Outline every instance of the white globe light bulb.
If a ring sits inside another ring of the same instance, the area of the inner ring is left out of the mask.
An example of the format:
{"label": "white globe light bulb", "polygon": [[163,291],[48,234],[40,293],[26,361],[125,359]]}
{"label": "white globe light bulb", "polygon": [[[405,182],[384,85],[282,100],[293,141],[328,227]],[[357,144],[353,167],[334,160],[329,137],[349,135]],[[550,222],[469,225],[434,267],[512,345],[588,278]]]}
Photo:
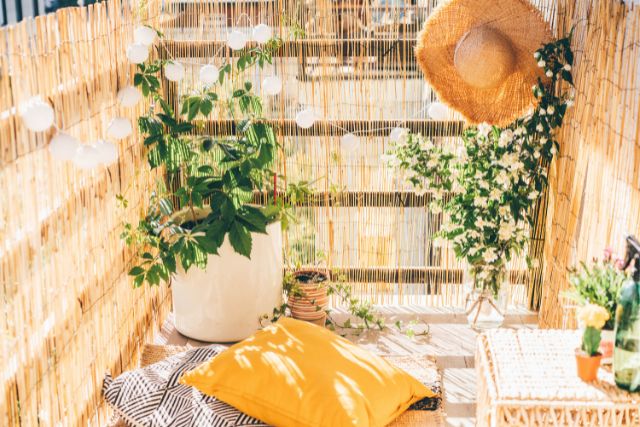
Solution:
{"label": "white globe light bulb", "polygon": [[348,133],[344,135],[343,135],[341,139],[341,145],[342,149],[348,152],[350,152],[355,151],[358,147],[360,142],[358,137],[352,133]]}
{"label": "white globe light bulb", "polygon": [[246,35],[242,32],[238,30],[234,30],[228,34],[227,41],[227,45],[233,50],[240,50],[245,47],[247,43],[247,39]]}
{"label": "white globe light bulb", "polygon": [[259,43],[263,44],[267,42],[271,39],[272,35],[272,31],[271,27],[262,23],[256,26],[255,26],[252,32],[252,39]]}
{"label": "white globe light bulb", "polygon": [[142,44],[148,46],[152,45],[155,41],[157,37],[156,31],[151,28],[147,26],[138,26],[134,31],[133,36],[134,34],[134,42]]}
{"label": "white globe light bulb", "polygon": [[70,161],[74,159],[77,150],[80,145],[80,143],[78,139],[64,132],[58,132],[51,140],[48,149],[53,158],[58,161]]}
{"label": "white globe light bulb", "polygon": [[272,96],[279,94],[282,90],[282,80],[277,76],[269,76],[264,79],[262,83],[265,93]]}
{"label": "white globe light bulb", "polygon": [[108,165],[116,162],[119,156],[118,148],[114,143],[102,140],[98,140],[93,146],[95,147],[99,154],[100,164]]}
{"label": "white globe light bulb", "polygon": [[391,130],[389,137],[391,141],[395,142],[399,141],[406,132],[406,129],[398,127],[397,127]]}
{"label": "white globe light bulb", "polygon": [[303,129],[307,129],[313,126],[316,120],[315,115],[312,109],[307,108],[305,110],[298,112],[295,118],[296,124]]}
{"label": "white globe light bulb", "polygon": [[92,145],[86,144],[79,147],[73,160],[75,166],[81,169],[85,170],[92,169],[96,167],[101,163],[100,158],[100,152]]}
{"label": "white globe light bulb", "polygon": [[21,117],[26,127],[30,130],[36,132],[44,131],[50,128],[53,124],[55,116],[52,106],[38,97],[34,97],[29,100],[20,106],[19,111]]}
{"label": "white globe light bulb", "polygon": [[147,45],[140,43],[133,43],[127,47],[126,55],[129,61],[134,64],[138,64],[142,63],[148,59],[149,53],[149,49]]}
{"label": "white globe light bulb", "polygon": [[448,117],[449,111],[447,106],[440,102],[432,102],[428,109],[428,114],[431,119],[439,121],[445,121]]}
{"label": "white globe light bulb", "polygon": [[133,130],[131,122],[126,118],[121,117],[117,117],[112,119],[107,128],[107,134],[111,137],[115,139],[122,139],[127,137],[131,134]]}
{"label": "white globe light bulb", "polygon": [[215,65],[209,64],[201,67],[199,74],[199,78],[201,82],[207,85],[210,85],[218,81],[219,75],[219,69]]}
{"label": "white globe light bulb", "polygon": [[119,103],[122,107],[129,108],[136,106],[142,98],[142,93],[134,86],[126,86],[119,91],[117,95],[117,99]]}
{"label": "white globe light bulb", "polygon": [[178,82],[184,78],[185,74],[185,68],[180,62],[170,61],[165,65],[164,69],[165,73],[165,77],[170,81],[174,82]]}

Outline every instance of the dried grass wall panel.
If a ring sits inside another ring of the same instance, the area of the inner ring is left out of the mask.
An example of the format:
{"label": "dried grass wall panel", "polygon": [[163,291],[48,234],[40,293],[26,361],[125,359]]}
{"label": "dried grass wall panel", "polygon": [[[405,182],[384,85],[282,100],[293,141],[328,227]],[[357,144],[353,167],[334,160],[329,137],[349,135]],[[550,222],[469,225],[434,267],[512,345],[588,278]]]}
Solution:
{"label": "dried grass wall panel", "polygon": [[[142,146],[135,135],[119,142],[119,162],[106,168],[83,172],[70,164],[53,160],[46,146],[56,130],[38,133],[28,131],[17,114],[17,107],[32,96],[40,95],[54,106],[56,126],[87,143],[104,137],[107,124],[115,115],[134,119],[146,106],[141,106],[134,111],[121,108],[116,104],[116,91],[130,82],[132,68],[123,54],[131,40],[134,23],[139,21],[156,22],[160,3],[153,1],[135,10],[117,0],[110,0],[87,8],[62,9],[57,13],[0,29],[0,247],[0,370],[1,374],[0,426],[104,425],[105,411],[100,393],[102,379],[107,368],[115,374],[133,366],[139,348],[164,318],[169,304],[165,288],[134,290],[126,272],[130,267],[132,254],[120,240],[122,220],[138,220],[156,176],[148,169]],[[129,200],[127,209],[118,206],[116,198],[119,193]]]}
{"label": "dried grass wall panel", "polygon": [[575,107],[569,114],[560,138],[560,153],[552,168],[545,254],[544,292],[540,317],[541,326],[557,327],[563,324],[563,310],[560,292],[568,286],[568,270],[579,261],[601,256],[604,247],[613,246],[620,254],[624,248],[624,237],[626,233],[640,234],[640,6],[629,2],[577,0],[562,2],[562,25],[566,30],[575,25],[573,45],[576,56],[574,76],[576,86]]}

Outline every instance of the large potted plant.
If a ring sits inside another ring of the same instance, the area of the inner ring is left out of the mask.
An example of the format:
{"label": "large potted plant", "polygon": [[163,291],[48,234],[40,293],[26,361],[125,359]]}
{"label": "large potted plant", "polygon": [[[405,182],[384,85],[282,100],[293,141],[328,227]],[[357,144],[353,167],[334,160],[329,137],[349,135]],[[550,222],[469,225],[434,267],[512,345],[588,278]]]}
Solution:
{"label": "large potted plant", "polygon": [[501,300],[501,287],[507,276],[506,265],[515,255],[523,251],[529,239],[527,228],[533,224],[533,208],[542,194],[547,183],[547,166],[554,156],[558,145],[554,138],[555,132],[562,124],[566,110],[571,101],[569,94],[561,91],[560,81],[572,84],[571,69],[573,58],[568,37],[542,46],[534,55],[549,81],[539,80],[532,90],[538,104],[533,111],[504,128],[483,124],[466,128],[462,136],[463,145],[457,153],[422,136],[405,133],[398,136],[387,158],[388,164],[402,171],[419,194],[431,191],[434,200],[430,206],[432,212],[446,212],[443,224],[437,236],[451,241],[457,258],[467,261],[473,289],[468,300],[467,313],[470,324],[479,329],[496,327],[502,324],[505,304]]}
{"label": "large potted plant", "polygon": [[[200,81],[181,99],[179,109],[174,109],[165,95],[165,86],[184,78],[184,67],[178,61],[157,59],[139,63],[134,79],[135,87],[151,101],[148,113],[139,117],[138,126],[148,150],[148,161],[151,167],[164,169],[166,179],[153,194],[147,212],[137,225],[125,224],[124,239],[139,251],[140,262],[129,271],[137,287],[145,283],[156,285],[171,278],[176,329],[185,335],[199,340],[224,342],[244,339],[259,328],[259,315],[281,305],[283,266],[281,223],[283,202],[277,195],[277,174],[271,169],[278,145],[274,128],[263,117],[262,100],[247,77],[248,70],[272,62],[272,54],[281,44],[277,38],[256,47],[242,49],[236,60],[216,66],[209,64],[200,69]],[[232,119],[231,133],[227,135],[210,135],[205,126],[212,113]],[[266,203],[259,206],[253,203],[255,192],[261,192]]]}

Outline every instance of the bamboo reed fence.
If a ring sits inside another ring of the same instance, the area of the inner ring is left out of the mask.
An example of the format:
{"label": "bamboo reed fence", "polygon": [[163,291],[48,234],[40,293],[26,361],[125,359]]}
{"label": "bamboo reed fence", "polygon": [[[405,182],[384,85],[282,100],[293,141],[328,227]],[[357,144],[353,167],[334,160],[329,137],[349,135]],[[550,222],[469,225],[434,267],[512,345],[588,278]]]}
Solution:
{"label": "bamboo reed fence", "polygon": [[[270,24],[285,41],[272,66],[251,76],[258,91],[265,75],[277,74],[285,83],[282,95],[266,99],[269,118],[279,124],[282,146],[277,167],[290,181],[312,181],[315,195],[295,209],[300,221],[286,233],[286,255],[293,264],[323,264],[344,274],[356,292],[378,303],[414,303],[441,306],[462,306],[463,265],[457,262],[449,246],[431,240],[443,218],[428,211],[429,195],[419,197],[381,162],[392,127],[407,127],[433,137],[438,143],[456,145],[463,125],[454,112],[440,122],[429,119],[427,109],[436,98],[419,73],[413,54],[415,35],[438,1],[399,2],[396,6],[361,0],[303,2],[294,0],[128,2],[111,0],[85,8],[67,9],[0,30],[0,279],[3,314],[0,318],[0,366],[3,370],[0,425],[100,425],[106,416],[98,391],[106,368],[116,374],[134,364],[141,343],[148,340],[171,306],[166,287],[132,289],[126,274],[133,255],[119,239],[122,221],[137,221],[158,176],[148,170],[142,145],[136,135],[119,142],[119,163],[87,173],[51,160],[46,148],[53,131],[41,135],[28,132],[17,115],[17,106],[38,93],[54,105],[57,126],[88,142],[101,138],[110,119],[117,115],[133,119],[147,107],[125,111],[114,102],[117,90],[131,82],[132,69],[123,56],[135,26],[143,22],[163,29],[166,38],[155,54],[175,58],[187,65],[187,79],[169,89],[175,103],[196,82],[199,65],[234,57],[223,43],[231,27],[248,32],[259,22]],[[561,158],[553,167],[549,216],[541,204],[529,253],[546,261],[544,288],[541,270],[527,270],[522,258],[511,263],[512,302],[535,307],[543,295],[543,325],[557,325],[558,309],[555,298],[574,257],[590,255],[623,224],[637,231],[638,183],[638,84],[629,82],[638,54],[638,10],[629,6],[593,4],[585,0],[534,0],[552,26],[564,30],[577,21],[577,105],[562,136]],[[306,131],[292,125],[296,113],[304,108],[314,108],[319,121]],[[204,130],[216,134],[230,131],[229,118],[215,110]],[[341,136],[350,131],[359,137],[355,147],[342,142]],[[128,200],[127,208],[117,205],[118,193]]]}
{"label": "bamboo reed fence", "polygon": [[605,248],[610,246],[623,256],[625,233],[640,234],[640,5],[627,2],[577,0],[561,2],[562,8],[560,26],[567,31],[574,26],[573,48],[576,53],[574,77],[576,87],[575,106],[569,113],[559,139],[560,149],[558,158],[553,164],[550,176],[550,196],[546,227],[544,289],[540,314],[540,325],[546,327],[571,326],[573,318],[564,308],[561,292],[568,287],[568,271],[580,261],[602,256]]}
{"label": "bamboo reed fence", "polygon": [[[40,95],[54,105],[56,126],[89,143],[103,137],[108,123],[116,115],[134,119],[144,109],[126,110],[116,104],[116,91],[130,82],[132,68],[123,54],[132,37],[133,25],[138,22],[157,22],[160,2],[151,1],[137,11],[118,0],[112,0],[85,8],[66,9],[0,30],[0,242],[0,295],[2,311],[0,318],[0,426],[104,425],[106,416],[101,395],[102,379],[107,368],[116,374],[133,366],[142,345],[147,342],[170,308],[166,287],[133,289],[126,272],[132,262],[132,254],[119,239],[122,219],[135,220],[140,216],[156,177],[146,165],[146,155],[136,136],[119,141],[119,162],[108,167],[86,172],[52,159],[46,148],[55,131],[36,134],[28,131],[17,114],[17,107],[33,95]],[[118,193],[129,199],[128,208],[118,207]]]}
{"label": "bamboo reed fence", "polygon": [[[299,220],[286,234],[287,257],[291,264],[313,265],[322,264],[345,275],[357,294],[378,303],[415,303],[439,306],[461,306],[464,302],[462,288],[464,265],[456,261],[449,245],[434,242],[432,238],[442,220],[441,216],[430,213],[425,199],[412,197],[410,189],[397,174],[387,168],[381,158],[388,148],[390,131],[395,127],[406,127],[429,136],[441,144],[457,145],[463,125],[458,115],[451,111],[445,119],[434,121],[428,116],[428,108],[437,99],[417,68],[413,52],[417,32],[439,1],[393,2],[359,0],[302,2],[291,0],[266,0],[262,1],[222,2],[196,1],[169,3],[164,28],[165,41],[160,49],[162,55],[182,62],[187,68],[186,79],[168,90],[174,104],[197,85],[199,67],[210,62],[217,64],[232,60],[235,54],[225,46],[226,35],[233,27],[250,35],[251,26],[262,22],[271,25],[284,42],[271,66],[251,76],[253,87],[260,91],[262,78],[275,73],[284,81],[283,93],[275,98],[266,97],[268,117],[279,126],[283,149],[280,154],[279,167],[289,181],[310,180],[314,190],[313,202],[296,208]],[[522,256],[512,262],[512,302],[536,308],[540,298],[541,269],[528,270]],[[233,131],[228,117],[220,111],[214,113],[201,132],[217,134]],[[311,129],[304,130],[294,124],[295,113],[311,107],[319,119]],[[544,229],[537,225],[532,229],[533,241],[528,253],[541,259]],[[556,11],[554,3],[541,0],[535,2],[551,25],[555,25]],[[340,138],[348,132],[358,136],[357,147],[347,146]],[[544,222],[545,205],[541,205],[539,218]]]}

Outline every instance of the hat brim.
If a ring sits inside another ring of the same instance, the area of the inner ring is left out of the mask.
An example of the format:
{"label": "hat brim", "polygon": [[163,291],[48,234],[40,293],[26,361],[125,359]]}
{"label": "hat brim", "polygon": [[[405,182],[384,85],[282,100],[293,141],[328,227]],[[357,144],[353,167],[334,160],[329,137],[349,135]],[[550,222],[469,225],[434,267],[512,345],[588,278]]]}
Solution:
{"label": "hat brim", "polygon": [[[416,58],[427,80],[438,95],[441,101],[458,111],[471,123],[485,122],[502,126],[510,123],[532,106],[535,100],[531,89],[539,77],[544,77],[532,54],[543,44],[552,38],[551,30],[538,10],[526,0],[449,0],[440,5],[426,21],[423,29],[419,35],[416,50]],[[460,77],[454,65],[454,55],[458,41],[471,29],[486,25],[501,33],[512,45],[514,53],[514,69],[502,82],[491,88],[478,88],[470,85]]]}

